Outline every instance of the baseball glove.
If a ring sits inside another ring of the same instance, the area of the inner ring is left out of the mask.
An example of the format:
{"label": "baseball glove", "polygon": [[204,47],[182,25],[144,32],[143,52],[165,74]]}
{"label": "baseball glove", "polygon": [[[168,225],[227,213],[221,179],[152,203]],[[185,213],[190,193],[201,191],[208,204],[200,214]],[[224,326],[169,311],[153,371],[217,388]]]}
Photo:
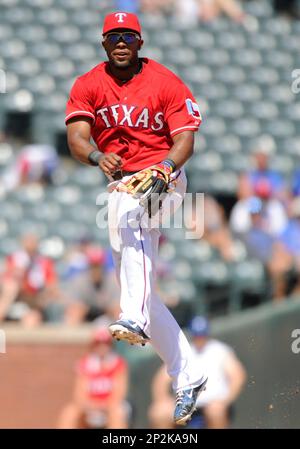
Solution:
{"label": "baseball glove", "polygon": [[119,191],[129,193],[135,198],[139,198],[139,203],[144,207],[148,214],[149,218],[155,215],[162,206],[162,202],[168,192],[168,186],[170,181],[170,177],[173,171],[176,167],[174,161],[167,159],[160,163],[138,172],[133,175],[125,182],[120,182],[116,189]]}

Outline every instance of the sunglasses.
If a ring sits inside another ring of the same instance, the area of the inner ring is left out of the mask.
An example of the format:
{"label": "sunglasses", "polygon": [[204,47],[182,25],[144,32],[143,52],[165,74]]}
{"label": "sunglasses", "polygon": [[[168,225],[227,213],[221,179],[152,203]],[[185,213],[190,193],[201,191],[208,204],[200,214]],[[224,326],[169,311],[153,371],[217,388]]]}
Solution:
{"label": "sunglasses", "polygon": [[140,36],[138,34],[131,32],[112,32],[114,33],[110,33],[103,37],[105,42],[106,40],[109,44],[114,45],[118,43],[121,38],[126,44],[132,44],[136,42],[138,40],[140,40]]}

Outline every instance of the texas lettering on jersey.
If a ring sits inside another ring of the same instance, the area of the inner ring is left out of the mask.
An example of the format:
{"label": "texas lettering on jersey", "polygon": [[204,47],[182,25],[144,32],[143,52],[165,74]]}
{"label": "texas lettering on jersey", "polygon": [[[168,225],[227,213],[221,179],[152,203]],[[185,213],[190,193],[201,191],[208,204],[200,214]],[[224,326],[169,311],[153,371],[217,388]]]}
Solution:
{"label": "texas lettering on jersey", "polygon": [[160,162],[166,157],[173,144],[173,137],[177,134],[186,131],[197,131],[202,120],[199,108],[194,97],[186,85],[172,72],[160,64],[148,58],[142,58],[143,66],[141,71],[125,84],[111,75],[107,61],[102,63],[76,80],[71,91],[66,111],[66,124],[72,119],[89,118],[91,123],[91,135],[99,150],[104,153],[113,152],[121,156],[124,170],[132,171],[139,170]]}
{"label": "texas lettering on jersey", "polygon": [[102,108],[96,111],[97,116],[100,116],[106,128],[110,128],[116,126],[126,126],[134,128],[143,128],[145,129],[150,128],[154,131],[158,131],[162,129],[164,125],[164,116],[162,111],[157,112],[153,115],[146,106],[142,111],[135,106],[130,106],[122,104],[118,104],[116,105],[110,106]]}

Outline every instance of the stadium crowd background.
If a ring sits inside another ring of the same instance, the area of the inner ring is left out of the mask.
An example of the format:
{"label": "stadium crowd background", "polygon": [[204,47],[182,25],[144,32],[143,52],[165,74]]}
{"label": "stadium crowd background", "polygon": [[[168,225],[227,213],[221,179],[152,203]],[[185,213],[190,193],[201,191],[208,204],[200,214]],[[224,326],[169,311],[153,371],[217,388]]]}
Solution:
{"label": "stadium crowd background", "polygon": [[[0,0],[0,68],[6,76],[6,92],[0,94],[0,320],[2,325],[13,323],[28,329],[41,327],[43,322],[75,327],[87,322],[105,326],[118,315],[119,293],[108,243],[108,232],[96,226],[96,216],[100,209],[96,204],[97,195],[105,190],[105,179],[97,169],[81,166],[71,160],[66,143],[64,112],[69,90],[76,76],[86,72],[106,57],[101,46],[101,21],[106,13],[117,10],[137,12],[141,20],[145,44],[142,54],[163,63],[185,80],[197,98],[203,117],[203,123],[196,138],[195,155],[187,165],[189,192],[205,192],[204,215],[200,215],[194,202],[187,227],[194,232],[194,239],[184,239],[186,229],[166,228],[162,234],[159,267],[159,287],[165,301],[181,325],[186,327],[194,314],[204,314],[210,318],[221,317],[269,302],[295,301],[300,290],[300,144],[299,135],[300,104],[295,71],[299,66],[300,31],[298,1],[252,0],[237,3],[231,0],[106,1],[100,0]],[[204,234],[196,235],[204,217]]]}

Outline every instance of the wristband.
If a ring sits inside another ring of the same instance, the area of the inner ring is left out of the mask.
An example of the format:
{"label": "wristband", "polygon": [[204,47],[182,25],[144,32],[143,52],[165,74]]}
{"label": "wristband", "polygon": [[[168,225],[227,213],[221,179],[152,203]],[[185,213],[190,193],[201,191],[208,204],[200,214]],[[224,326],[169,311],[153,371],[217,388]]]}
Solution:
{"label": "wristband", "polygon": [[98,150],[93,150],[88,156],[88,160],[92,166],[98,166],[101,154]]}
{"label": "wristband", "polygon": [[166,159],[162,161],[162,164],[166,166],[171,169],[171,172],[174,172],[176,170],[176,166],[175,162],[171,159]]}

